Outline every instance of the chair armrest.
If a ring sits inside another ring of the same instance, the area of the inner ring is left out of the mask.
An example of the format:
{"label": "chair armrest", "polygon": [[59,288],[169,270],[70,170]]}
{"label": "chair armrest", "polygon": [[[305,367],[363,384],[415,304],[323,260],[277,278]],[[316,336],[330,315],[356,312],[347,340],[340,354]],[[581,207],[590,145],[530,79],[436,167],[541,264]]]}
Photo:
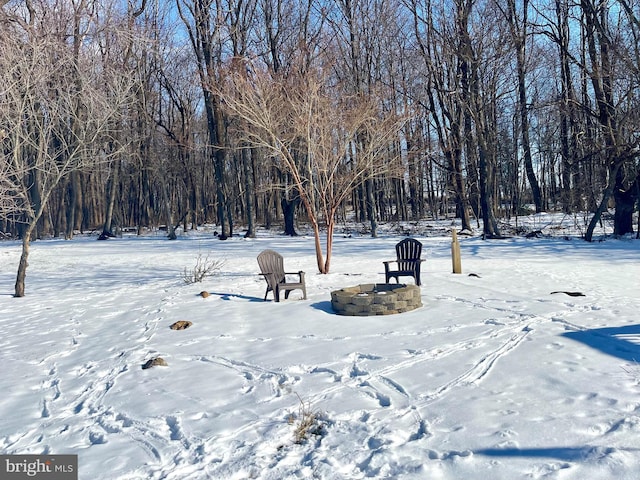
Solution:
{"label": "chair armrest", "polygon": [[304,282],[305,272],[303,271],[300,271],[296,272],[284,272],[285,276],[288,275],[298,275],[300,283],[302,283]]}

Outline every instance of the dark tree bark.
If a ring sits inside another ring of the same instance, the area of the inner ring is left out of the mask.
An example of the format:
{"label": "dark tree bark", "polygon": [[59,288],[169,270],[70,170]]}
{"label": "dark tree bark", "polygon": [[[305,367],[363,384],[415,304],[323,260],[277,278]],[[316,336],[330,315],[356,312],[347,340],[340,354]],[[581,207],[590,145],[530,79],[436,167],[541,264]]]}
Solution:
{"label": "dark tree bark", "polygon": [[627,187],[625,186],[624,173],[624,169],[620,168],[616,177],[616,185],[613,193],[613,197],[615,202],[614,225],[614,235],[619,236],[634,233],[633,226],[633,215],[636,202],[638,199],[638,178],[640,178],[640,173],[636,178],[634,183]]}
{"label": "dark tree bark", "polygon": [[292,199],[288,199],[284,197],[281,200],[281,204],[283,213],[284,221],[284,234],[290,236],[297,236],[298,234],[295,229],[295,212],[297,207],[300,203],[299,196]]}
{"label": "dark tree bark", "polygon": [[477,142],[477,147],[479,178],[480,205],[483,222],[483,235],[487,238],[499,238],[500,234],[494,212],[493,195],[495,177],[492,173],[492,157],[489,147],[491,140],[490,127],[492,115],[489,110],[495,107],[496,97],[492,93],[493,87],[480,89],[479,66],[477,57],[469,30],[469,20],[473,4],[472,0],[457,0],[457,27],[460,38],[460,55],[464,59],[468,69],[468,73],[466,77],[470,80],[463,90],[468,91],[466,111],[472,116],[475,127],[475,138]]}
{"label": "dark tree bark", "polygon": [[113,169],[109,184],[108,185],[108,193],[105,216],[105,221],[103,226],[103,230],[98,239],[103,240],[114,236],[113,229],[113,219],[116,200],[118,189],[119,177],[120,161],[116,159],[113,163]]}
{"label": "dark tree bark", "polygon": [[[471,123],[469,114],[469,59],[462,54],[463,50],[447,43],[448,39],[443,37],[444,33],[434,26],[432,15],[425,18],[418,13],[418,5],[414,1],[412,8],[415,35],[419,43],[420,51],[426,67],[428,77],[426,106],[431,116],[441,151],[446,161],[444,167],[446,171],[448,185],[453,191],[457,215],[461,218],[462,229],[472,230],[469,213],[470,207],[462,161],[463,148],[462,131],[464,122],[469,121],[469,132],[464,132],[470,135]],[[461,16],[468,15],[462,3],[458,2],[456,8],[456,17],[453,28],[456,33],[466,20]],[[456,40],[460,39],[462,35],[456,34]],[[465,137],[471,143],[471,137]]]}
{"label": "dark tree bark", "polygon": [[254,165],[254,150],[245,147],[242,149],[241,158],[242,165],[245,182],[245,192],[244,196],[246,212],[247,227],[246,238],[254,238],[256,235],[255,216],[254,199],[255,195],[254,172],[253,163]]}

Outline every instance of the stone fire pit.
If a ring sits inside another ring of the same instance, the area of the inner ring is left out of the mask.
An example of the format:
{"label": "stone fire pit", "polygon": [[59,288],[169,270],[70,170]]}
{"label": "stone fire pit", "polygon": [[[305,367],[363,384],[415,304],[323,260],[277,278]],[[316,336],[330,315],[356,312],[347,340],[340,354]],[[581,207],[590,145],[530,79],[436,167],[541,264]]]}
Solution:
{"label": "stone fire pit", "polygon": [[420,287],[415,285],[397,284],[364,284],[337,290],[331,292],[331,302],[333,310],[340,315],[359,316],[386,315],[406,312],[422,306]]}

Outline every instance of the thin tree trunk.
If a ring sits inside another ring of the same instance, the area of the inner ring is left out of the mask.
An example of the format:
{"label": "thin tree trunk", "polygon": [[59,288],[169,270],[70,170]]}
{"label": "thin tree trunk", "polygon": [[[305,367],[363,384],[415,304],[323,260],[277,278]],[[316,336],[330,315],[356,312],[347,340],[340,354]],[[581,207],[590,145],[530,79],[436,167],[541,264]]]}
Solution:
{"label": "thin tree trunk", "polygon": [[375,200],[373,184],[373,178],[367,178],[365,182],[366,200],[367,215],[369,219],[371,231],[371,237],[376,239],[377,235],[377,228],[378,226],[376,217]]}
{"label": "thin tree trunk", "polygon": [[527,18],[528,0],[522,0],[523,17],[521,26],[519,28],[515,0],[509,0],[509,9],[508,18],[510,27],[516,50],[516,56],[518,84],[518,107],[521,124],[521,132],[525,171],[531,190],[533,199],[537,213],[544,211],[542,197],[540,187],[534,171],[531,150],[529,135],[529,120],[527,104],[526,85],[526,73],[525,69],[526,55]]}
{"label": "thin tree trunk", "polygon": [[25,286],[26,272],[28,265],[28,260],[30,249],[31,236],[33,232],[35,221],[32,221],[28,226],[23,233],[22,242],[22,250],[19,262],[15,285],[15,290],[14,297],[25,297]]}
{"label": "thin tree trunk", "polygon": [[588,243],[592,241],[595,229],[600,221],[603,212],[606,210],[607,204],[613,193],[615,186],[618,166],[612,165],[609,170],[607,186],[603,192],[602,198],[588,225],[585,235],[585,239]]}
{"label": "thin tree trunk", "polygon": [[253,150],[246,148],[242,148],[242,159],[243,171],[245,179],[245,195],[247,226],[247,230],[245,237],[252,238],[256,237],[255,216],[254,205],[253,201],[255,190],[252,164],[253,162]]}
{"label": "thin tree trunk", "polygon": [[326,246],[326,258],[324,264],[324,273],[329,273],[332,256],[333,242],[333,238],[335,226],[335,211],[333,211],[329,213],[329,217],[327,220]]}
{"label": "thin tree trunk", "polygon": [[105,219],[102,232],[98,239],[101,240],[114,236],[112,229],[113,229],[113,214],[115,206],[119,176],[120,164],[120,160],[115,160],[113,164],[113,170],[109,187],[107,205]]}
{"label": "thin tree trunk", "polygon": [[323,274],[327,273],[325,269],[325,264],[324,259],[320,237],[320,232],[318,223],[314,220],[311,221],[314,234],[314,241],[316,257],[317,265],[319,273]]}

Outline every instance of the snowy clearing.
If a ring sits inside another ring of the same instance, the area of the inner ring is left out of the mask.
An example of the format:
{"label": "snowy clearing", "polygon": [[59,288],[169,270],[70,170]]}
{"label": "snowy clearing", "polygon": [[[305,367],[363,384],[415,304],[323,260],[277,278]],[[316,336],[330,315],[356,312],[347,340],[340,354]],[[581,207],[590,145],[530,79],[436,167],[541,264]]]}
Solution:
{"label": "snowy clearing", "polygon": [[[94,237],[34,242],[24,298],[11,297],[20,248],[17,241],[0,242],[0,361],[4,367],[0,387],[0,452],[7,454],[78,454],[80,479],[351,479],[374,478],[413,479],[637,479],[640,474],[640,327],[639,315],[640,241],[627,239],[593,243],[553,238],[484,241],[476,237],[461,238],[463,275],[451,274],[450,236],[414,235],[423,243],[422,308],[398,315],[361,317],[337,316],[330,307],[330,292],[347,286],[384,281],[382,260],[392,260],[399,236],[387,233],[378,238],[336,235],[331,274],[317,275],[312,237],[290,238],[262,231],[256,239],[215,240],[207,229],[168,242],[161,234],[97,242]],[[286,271],[306,271],[307,301],[295,290],[286,302],[263,301],[266,284],[258,274],[257,254],[268,247],[284,255]],[[206,254],[225,263],[219,272],[200,283],[185,284],[182,274]],[[183,319],[194,323],[187,330],[172,330],[168,326]],[[141,367],[159,355],[169,366]],[[581,292],[584,297],[552,292]]]}

